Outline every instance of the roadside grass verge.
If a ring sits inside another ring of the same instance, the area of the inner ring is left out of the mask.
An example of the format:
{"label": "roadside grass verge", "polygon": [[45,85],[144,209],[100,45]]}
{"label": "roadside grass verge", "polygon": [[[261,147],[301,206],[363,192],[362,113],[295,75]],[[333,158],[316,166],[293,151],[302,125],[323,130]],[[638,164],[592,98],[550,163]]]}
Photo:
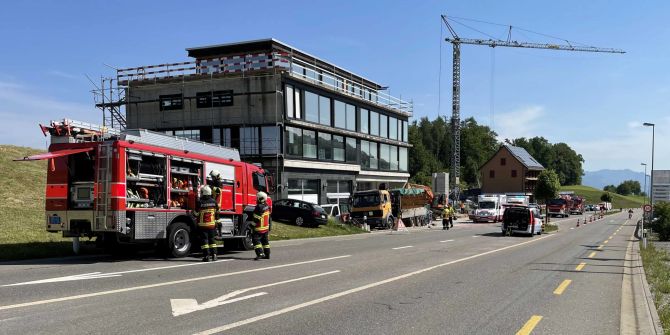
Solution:
{"label": "roadside grass verge", "polygon": [[[560,191],[574,191],[578,195],[585,197],[587,204],[597,204],[601,202],[600,197],[605,191],[587,186],[579,185],[572,185],[570,186],[562,186]],[[612,199],[612,209],[627,208],[639,208],[644,204],[643,197],[635,196],[624,196],[610,192]]]}
{"label": "roadside grass verge", "polygon": [[559,229],[558,225],[550,223],[544,225],[544,233],[548,233],[558,231]]}
{"label": "roadside grass verge", "polygon": [[352,225],[339,223],[333,219],[330,219],[326,225],[322,225],[317,228],[305,227],[301,227],[276,221],[272,221],[272,229],[270,233],[270,240],[282,240],[306,238],[321,237],[365,233],[366,231]]}
{"label": "roadside grass verge", "polygon": [[667,251],[655,247],[654,243],[650,242],[645,250],[640,244],[640,251],[647,280],[654,298],[655,303],[663,329],[667,330],[670,329],[670,256]]}

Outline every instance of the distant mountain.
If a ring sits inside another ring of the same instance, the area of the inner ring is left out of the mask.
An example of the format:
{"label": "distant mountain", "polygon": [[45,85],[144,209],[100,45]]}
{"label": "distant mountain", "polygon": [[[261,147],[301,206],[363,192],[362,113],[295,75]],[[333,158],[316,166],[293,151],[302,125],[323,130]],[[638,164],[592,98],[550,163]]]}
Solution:
{"label": "distant mountain", "polygon": [[[586,171],[582,179],[582,184],[596,188],[602,189],[607,185],[612,185],[617,186],[625,180],[635,180],[639,182],[641,187],[644,188],[644,172],[633,171],[629,169],[621,170],[612,170],[604,169],[606,170],[590,171]],[[647,183],[651,182],[650,181],[649,177],[647,177]],[[651,174],[650,170],[646,173]]]}

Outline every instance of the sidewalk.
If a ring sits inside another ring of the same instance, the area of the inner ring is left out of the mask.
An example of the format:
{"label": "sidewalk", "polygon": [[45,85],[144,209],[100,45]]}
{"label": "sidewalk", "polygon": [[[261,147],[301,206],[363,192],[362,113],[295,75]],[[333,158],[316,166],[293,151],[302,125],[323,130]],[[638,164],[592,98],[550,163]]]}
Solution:
{"label": "sidewalk", "polygon": [[663,334],[663,330],[661,326],[659,317],[654,303],[654,299],[650,291],[646,278],[639,251],[639,244],[638,240],[633,238],[629,243],[627,249],[624,264],[624,270],[622,287],[621,310],[620,334]]}

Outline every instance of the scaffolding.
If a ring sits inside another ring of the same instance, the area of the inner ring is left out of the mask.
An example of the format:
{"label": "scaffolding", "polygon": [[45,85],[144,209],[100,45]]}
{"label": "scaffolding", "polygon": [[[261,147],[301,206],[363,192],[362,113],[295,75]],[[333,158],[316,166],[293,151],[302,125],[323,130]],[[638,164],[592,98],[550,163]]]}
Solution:
{"label": "scaffolding", "polygon": [[127,87],[120,85],[118,79],[114,78],[106,78],[102,77],[100,86],[93,90],[92,91],[94,98],[95,106],[103,111],[103,127],[120,131],[124,130],[127,125],[125,113],[126,95]]}

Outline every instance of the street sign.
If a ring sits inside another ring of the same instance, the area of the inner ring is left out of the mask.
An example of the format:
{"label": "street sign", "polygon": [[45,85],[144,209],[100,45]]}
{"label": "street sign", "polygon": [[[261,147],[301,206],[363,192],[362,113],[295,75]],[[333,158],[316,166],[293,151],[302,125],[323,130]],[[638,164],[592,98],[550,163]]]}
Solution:
{"label": "street sign", "polygon": [[643,207],[643,209],[645,213],[649,213],[652,212],[652,206],[649,204],[645,204]]}

